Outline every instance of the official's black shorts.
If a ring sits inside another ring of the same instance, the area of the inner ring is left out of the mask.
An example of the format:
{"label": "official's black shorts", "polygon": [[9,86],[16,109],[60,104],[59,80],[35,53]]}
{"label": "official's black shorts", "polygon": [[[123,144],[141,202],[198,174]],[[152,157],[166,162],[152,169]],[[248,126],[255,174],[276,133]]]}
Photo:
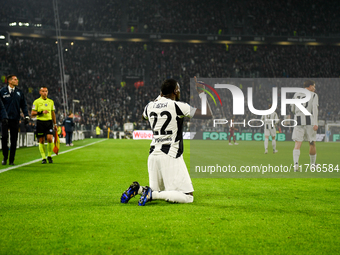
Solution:
{"label": "official's black shorts", "polygon": [[52,120],[44,121],[37,120],[36,134],[38,138],[41,137],[45,137],[46,134],[53,134],[53,122]]}

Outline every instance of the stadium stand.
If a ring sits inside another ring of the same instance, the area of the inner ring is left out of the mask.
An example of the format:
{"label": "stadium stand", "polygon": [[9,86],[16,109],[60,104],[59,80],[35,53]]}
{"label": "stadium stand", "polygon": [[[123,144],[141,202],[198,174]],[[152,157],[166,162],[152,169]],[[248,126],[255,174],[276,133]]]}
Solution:
{"label": "stadium stand", "polygon": [[[339,64],[340,54],[337,46],[292,45],[288,46],[263,44],[257,46],[241,44],[172,43],[148,42],[115,42],[64,40],[64,50],[65,72],[68,78],[68,98],[70,106],[73,99],[82,100],[75,110],[79,113],[79,123],[87,127],[99,124],[115,130],[122,130],[125,122],[134,122],[137,128],[146,128],[146,124],[141,118],[142,108],[149,100],[158,96],[160,83],[167,78],[174,78],[179,80],[181,84],[189,84],[189,79],[194,76],[203,77],[240,77],[244,78],[275,77],[291,77],[340,78]],[[60,18],[63,30],[107,32],[163,33],[181,35],[191,34],[286,35],[338,35],[340,31],[337,12],[339,8],[335,1],[325,2],[319,1],[288,1],[283,4],[279,1],[260,0],[238,1],[196,1],[192,0],[178,1],[152,0],[147,7],[143,1],[59,0]],[[26,94],[29,106],[38,95],[39,83],[49,87],[49,94],[56,104],[58,118],[62,120],[62,100],[60,96],[58,56],[54,38],[32,38],[12,36],[10,46],[0,45],[1,68],[2,74],[16,73]],[[14,0],[10,3],[6,2],[1,10],[0,22],[5,25],[15,21],[29,22],[31,26],[40,23],[43,29],[54,29],[53,9],[51,3],[32,0],[29,5],[25,0]],[[339,120],[336,95],[339,95],[339,87],[332,87],[320,91],[320,119],[329,120]],[[131,76],[144,77],[145,85],[137,89],[126,80],[127,85],[120,83]],[[183,101],[190,102],[190,90],[184,87],[181,93]],[[264,94],[258,94],[255,103],[265,108]]]}

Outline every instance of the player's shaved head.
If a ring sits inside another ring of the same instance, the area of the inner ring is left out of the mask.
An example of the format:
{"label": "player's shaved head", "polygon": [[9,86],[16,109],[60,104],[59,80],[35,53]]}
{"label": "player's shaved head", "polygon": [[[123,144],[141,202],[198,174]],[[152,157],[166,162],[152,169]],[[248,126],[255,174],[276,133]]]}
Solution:
{"label": "player's shaved head", "polygon": [[161,91],[163,95],[168,95],[174,92],[178,83],[176,80],[172,79],[168,79],[163,82],[161,87]]}
{"label": "player's shaved head", "polygon": [[47,90],[49,89],[45,86],[41,86],[40,89],[40,90],[44,89],[48,89]]}

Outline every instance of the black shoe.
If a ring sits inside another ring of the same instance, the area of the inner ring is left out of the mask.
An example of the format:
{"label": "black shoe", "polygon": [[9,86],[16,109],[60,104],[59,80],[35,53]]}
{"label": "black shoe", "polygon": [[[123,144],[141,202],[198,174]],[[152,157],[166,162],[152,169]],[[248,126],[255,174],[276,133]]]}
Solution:
{"label": "black shoe", "polygon": [[10,162],[9,165],[15,165],[14,162]]}
{"label": "black shoe", "polygon": [[42,162],[42,164],[46,164],[47,163],[46,159],[43,159]]}
{"label": "black shoe", "polygon": [[7,160],[3,159],[2,164],[2,165],[6,165],[7,164]]}
{"label": "black shoe", "polygon": [[52,157],[49,157],[47,158],[49,163],[53,163]]}

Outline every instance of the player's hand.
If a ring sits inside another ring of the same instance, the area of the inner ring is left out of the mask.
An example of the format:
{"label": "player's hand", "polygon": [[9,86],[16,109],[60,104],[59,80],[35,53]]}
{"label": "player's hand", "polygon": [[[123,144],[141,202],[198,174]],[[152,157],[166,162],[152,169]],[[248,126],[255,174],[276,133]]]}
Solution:
{"label": "player's hand", "polygon": [[50,112],[47,110],[45,110],[41,113],[46,114]]}
{"label": "player's hand", "polygon": [[30,117],[28,116],[26,116],[24,120],[25,125],[27,125],[29,123]]}
{"label": "player's hand", "polygon": [[318,130],[318,126],[316,125],[314,125],[313,128],[314,131],[317,131]]}
{"label": "player's hand", "polygon": [[54,131],[57,131],[58,130],[58,126],[56,125],[54,125]]}
{"label": "player's hand", "polygon": [[204,90],[205,87],[201,82],[197,81],[197,79],[195,75],[194,77],[195,81],[196,89],[199,94],[202,93],[204,93],[204,91],[198,88],[203,88]]}
{"label": "player's hand", "polygon": [[4,125],[8,125],[8,119],[6,118],[4,119],[2,119],[2,124]]}

